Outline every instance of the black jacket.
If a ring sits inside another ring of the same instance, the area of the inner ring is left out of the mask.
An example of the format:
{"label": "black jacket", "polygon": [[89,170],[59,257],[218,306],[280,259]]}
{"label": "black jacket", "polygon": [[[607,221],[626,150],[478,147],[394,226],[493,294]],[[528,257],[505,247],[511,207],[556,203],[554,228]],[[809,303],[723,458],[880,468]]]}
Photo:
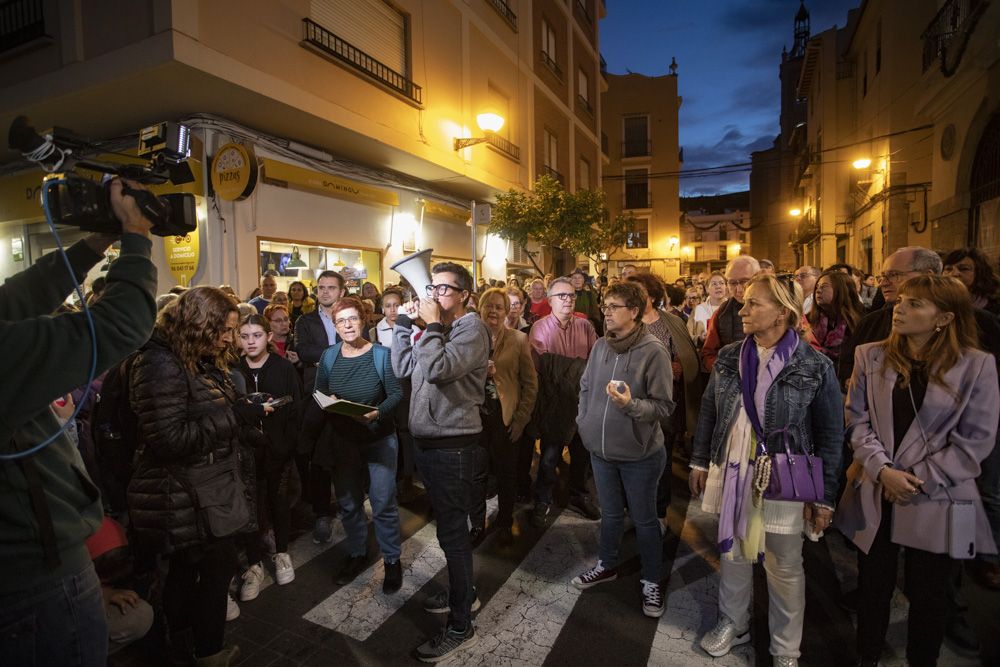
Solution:
{"label": "black jacket", "polygon": [[217,460],[238,454],[240,442],[240,424],[233,407],[236,397],[234,388],[224,372],[208,364],[200,364],[196,373],[191,375],[159,334],[155,332],[134,363],[130,385],[130,401],[138,419],[139,441],[138,459],[128,491],[130,517],[137,536],[148,548],[167,553],[206,542],[210,533],[198,519],[192,496],[178,473],[188,467],[202,463],[211,455]]}
{"label": "black jacket", "polygon": [[260,369],[250,369],[245,357],[241,358],[238,369],[246,379],[248,390],[268,393],[275,398],[291,396],[293,403],[278,408],[275,412],[256,421],[266,435],[265,460],[281,465],[287,462],[295,453],[301,420],[300,415],[302,404],[302,388],[300,379],[292,363],[272,352]]}
{"label": "black jacket", "polygon": [[[885,340],[891,332],[894,304],[886,304],[885,306],[866,315],[859,323],[857,329],[843,345],[837,367],[837,374],[842,387],[846,387],[853,373],[854,365],[855,348],[860,345]],[[1000,359],[1000,325],[995,317],[984,310],[974,309],[974,314],[977,326],[980,346],[983,350],[991,353],[995,358]]]}
{"label": "black jacket", "polygon": [[294,348],[298,355],[303,368],[303,384],[305,392],[311,395],[315,388],[316,367],[323,353],[330,345],[325,327],[320,317],[319,305],[315,311],[302,315],[296,322],[294,334]]}
{"label": "black jacket", "polygon": [[578,412],[580,392],[580,382],[587,365],[587,359],[573,358],[549,353],[545,353],[540,356],[538,372],[538,391],[533,418],[534,429],[540,437],[565,444],[569,444],[577,430],[576,420]]}

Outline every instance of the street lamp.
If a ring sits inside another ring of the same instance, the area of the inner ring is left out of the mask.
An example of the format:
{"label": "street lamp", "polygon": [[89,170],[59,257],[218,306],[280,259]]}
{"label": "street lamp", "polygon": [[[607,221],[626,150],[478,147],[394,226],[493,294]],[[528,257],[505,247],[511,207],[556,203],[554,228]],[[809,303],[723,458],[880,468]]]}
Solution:
{"label": "street lamp", "polygon": [[789,215],[793,217],[799,217],[803,214],[801,209],[796,207],[797,208],[791,208],[789,211]]}
{"label": "street lamp", "polygon": [[505,119],[499,114],[492,112],[485,112],[477,115],[477,123],[479,127],[486,135],[482,137],[458,138],[454,138],[454,148],[456,151],[481,143],[489,141],[490,137],[501,129],[505,123]]}
{"label": "street lamp", "polygon": [[867,158],[860,158],[853,161],[852,165],[854,169],[859,170],[867,169],[870,167],[872,160],[866,157]]}

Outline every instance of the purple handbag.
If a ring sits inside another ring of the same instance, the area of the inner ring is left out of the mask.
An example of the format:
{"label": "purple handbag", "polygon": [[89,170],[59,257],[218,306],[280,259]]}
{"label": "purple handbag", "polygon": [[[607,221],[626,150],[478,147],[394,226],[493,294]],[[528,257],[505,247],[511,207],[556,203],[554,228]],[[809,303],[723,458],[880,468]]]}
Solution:
{"label": "purple handbag", "polygon": [[769,484],[764,493],[764,499],[802,502],[824,502],[823,464],[821,459],[809,454],[789,454],[787,452],[771,455],[771,472]]}

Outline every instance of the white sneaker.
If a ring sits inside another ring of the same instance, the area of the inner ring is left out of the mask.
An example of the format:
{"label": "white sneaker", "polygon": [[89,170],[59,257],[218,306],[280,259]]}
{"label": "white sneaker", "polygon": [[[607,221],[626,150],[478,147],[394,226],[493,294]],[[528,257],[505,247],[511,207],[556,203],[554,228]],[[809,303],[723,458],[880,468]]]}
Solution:
{"label": "white sneaker", "polygon": [[258,563],[248,568],[242,577],[243,581],[240,593],[240,600],[244,602],[251,601],[258,597],[264,577],[264,572],[262,564]]}
{"label": "white sneaker", "polygon": [[272,558],[275,569],[276,584],[280,585],[284,585],[293,581],[295,577],[295,573],[289,553],[276,553]]}
{"label": "white sneaker", "polygon": [[240,609],[232,594],[227,594],[227,599],[226,622],[234,620],[240,616]]}

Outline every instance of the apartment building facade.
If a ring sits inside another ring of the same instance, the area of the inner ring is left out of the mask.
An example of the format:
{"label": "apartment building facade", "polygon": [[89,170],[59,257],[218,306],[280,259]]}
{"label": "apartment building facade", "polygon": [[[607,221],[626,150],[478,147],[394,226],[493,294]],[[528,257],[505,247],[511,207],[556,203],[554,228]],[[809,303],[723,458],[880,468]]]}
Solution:
{"label": "apartment building facade", "polygon": [[[5,128],[17,114],[27,114],[40,129],[60,124],[94,140],[122,137],[161,120],[185,120],[194,130],[192,164],[199,178],[183,188],[198,198],[197,265],[181,281],[192,284],[231,284],[244,293],[253,287],[261,271],[275,267],[286,281],[329,267],[344,271],[355,281],[397,282],[388,266],[410,252],[433,247],[435,258],[461,261],[486,276],[500,278],[515,268],[531,266],[526,256],[480,229],[474,250],[469,222],[471,203],[489,201],[498,191],[528,187],[545,168],[559,172],[568,188],[601,177],[598,20],[605,12],[604,0],[247,0],[243,1],[147,0],[125,3],[64,3],[47,0],[15,0],[0,8],[0,89],[0,122]],[[39,180],[39,171],[17,171],[17,156],[6,150],[0,157],[5,166],[0,189],[0,273],[8,275],[28,265],[50,247],[35,198],[12,196]],[[210,184],[233,159],[244,161],[257,186],[232,194]],[[181,280],[171,269],[167,239],[153,250],[163,290]],[[486,133],[478,124],[480,114],[498,114],[505,122],[495,133]],[[285,271],[293,254],[306,262],[309,271]],[[24,253],[3,252],[17,242]],[[586,159],[589,174],[576,166]]]}
{"label": "apartment building facade", "polygon": [[602,98],[603,131],[607,137],[607,161],[603,183],[610,216],[631,212],[636,222],[625,246],[609,258],[609,272],[614,273],[626,264],[633,264],[669,280],[677,278],[681,271],[680,219],[678,175],[682,161],[678,130],[678,113],[682,100],[678,93],[678,76],[674,73],[662,76],[646,76],[639,74],[607,75],[608,87]]}
{"label": "apartment building facade", "polygon": [[749,206],[749,190],[721,195],[681,198],[680,206],[682,210],[680,231],[681,259],[680,271],[682,276],[691,277],[724,269],[728,261],[740,255],[753,255],[754,249],[751,244],[753,226]]}

